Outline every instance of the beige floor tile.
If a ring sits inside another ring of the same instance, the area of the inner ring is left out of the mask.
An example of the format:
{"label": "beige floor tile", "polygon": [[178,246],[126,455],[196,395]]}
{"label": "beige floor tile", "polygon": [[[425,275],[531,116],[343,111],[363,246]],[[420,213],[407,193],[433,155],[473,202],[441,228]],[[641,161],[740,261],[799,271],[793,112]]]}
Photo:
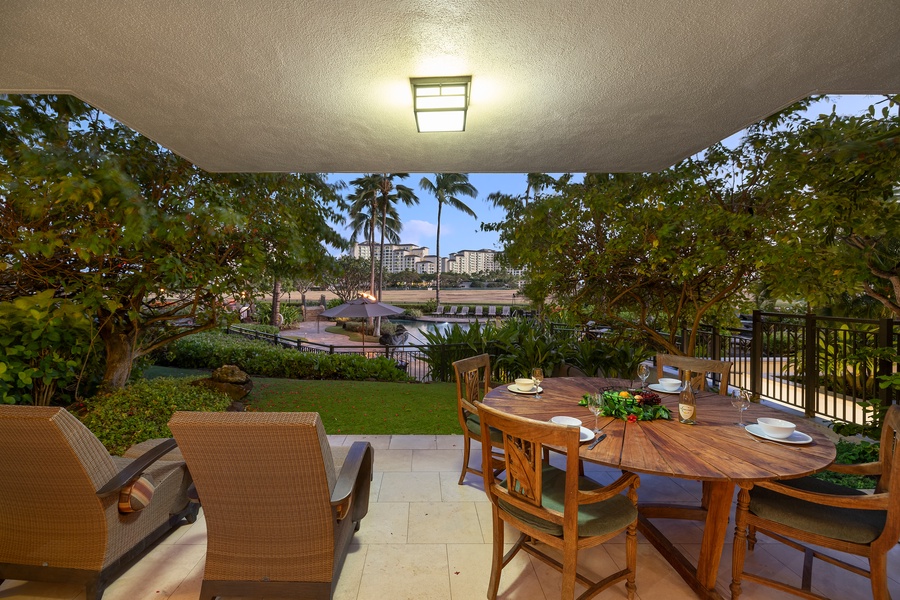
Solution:
{"label": "beige floor tile", "polygon": [[[467,600],[484,598],[489,587],[492,559],[492,544],[448,544],[448,549],[451,595],[452,600]],[[503,570],[500,581],[498,596],[505,600],[547,600],[545,596],[527,554],[519,552]]]}
{"label": "beige floor tile", "polygon": [[356,441],[368,441],[376,451],[380,449],[389,449],[392,435],[347,435],[344,440],[343,445],[349,446]]}
{"label": "beige floor tile", "polygon": [[400,436],[393,436],[390,445],[390,449],[425,449],[436,450],[436,436],[432,435],[404,435]]}
{"label": "beige floor tile", "polygon": [[333,446],[338,446],[351,445],[345,442],[347,435],[336,434],[338,435],[328,435],[326,436],[330,445]]}
{"label": "beige floor tile", "polygon": [[436,435],[436,448],[440,450],[447,449],[463,450],[464,436],[460,434],[461,435]]}
{"label": "beige floor tile", "polygon": [[407,544],[409,519],[409,502],[378,502],[370,503],[368,514],[361,522],[359,531],[354,534],[353,545],[374,544]]}
{"label": "beige floor tile", "polygon": [[199,600],[202,582],[205,566],[205,558],[199,561],[167,600]]}
{"label": "beige floor tile", "polygon": [[173,545],[206,545],[207,537],[207,524],[203,514],[203,509],[201,508],[197,521],[193,524],[180,536],[173,542]]}
{"label": "beige floor tile", "polygon": [[[761,575],[775,579],[793,585],[800,585],[800,570],[802,566],[802,555],[795,552],[800,557],[801,562],[795,564],[796,570],[776,559],[767,552],[768,547],[757,546],[754,552],[746,554],[746,568]],[[795,596],[768,587],[755,584],[751,582],[743,582],[741,600],[787,600]],[[731,563],[733,545],[726,545],[723,549],[717,576],[717,590],[726,597],[730,597],[730,585],[732,580]],[[694,565],[699,557],[700,544],[675,544]]]}
{"label": "beige floor tile", "polygon": [[387,472],[383,474],[381,488],[379,494],[379,502],[440,502],[441,496],[440,476],[438,472]]}
{"label": "beige floor tile", "polygon": [[440,475],[441,492],[443,501],[448,502],[470,501],[475,502],[487,502],[489,501],[483,489],[483,480],[473,476],[467,477],[462,485],[458,485],[459,473],[455,471],[442,471]]}
{"label": "beige floor tile", "polygon": [[334,589],[333,600],[356,600],[359,594],[363,571],[369,546],[365,545],[360,546],[352,545],[349,549]]}
{"label": "beige floor tile", "polygon": [[387,449],[377,449],[374,453],[374,470],[378,472],[399,471],[410,471],[412,467],[412,450],[408,449],[399,449],[395,450]]}
{"label": "beige floor tile", "polygon": [[166,598],[175,592],[189,575],[197,564],[203,562],[206,550],[205,545],[191,544],[179,544],[165,547],[157,546],[109,586],[103,596],[104,600],[144,600]]}
{"label": "beige floor tile", "polygon": [[430,450],[414,449],[412,452],[412,471],[452,471],[456,470],[458,474],[462,464],[462,452],[455,450]]}
{"label": "beige floor tile", "polygon": [[409,530],[407,544],[428,544],[441,543],[472,544],[484,543],[475,503],[469,502],[411,502],[409,506]]}
{"label": "beige floor tile", "polygon": [[449,600],[450,590],[447,551],[446,544],[391,544],[369,549],[367,553],[357,600]]}
{"label": "beige floor tile", "polygon": [[377,501],[380,490],[383,474],[382,472],[374,472],[370,484],[370,495],[369,493],[370,503]]}
{"label": "beige floor tile", "polygon": [[[486,502],[480,502],[475,504],[482,532],[484,543],[493,544],[492,508],[490,501]],[[518,539],[520,532],[508,524],[504,522],[504,542],[509,544]]]}

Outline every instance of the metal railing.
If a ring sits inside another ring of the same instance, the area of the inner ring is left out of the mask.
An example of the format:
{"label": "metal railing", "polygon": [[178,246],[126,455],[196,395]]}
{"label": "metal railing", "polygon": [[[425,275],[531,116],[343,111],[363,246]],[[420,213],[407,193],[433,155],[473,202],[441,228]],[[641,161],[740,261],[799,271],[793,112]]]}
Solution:
{"label": "metal railing", "polygon": [[[888,374],[897,369],[897,365],[885,360],[856,362],[852,359],[863,348],[892,348],[900,353],[900,321],[825,317],[809,314],[789,314],[754,311],[750,329],[703,327],[698,335],[694,356],[733,362],[730,385],[747,389],[762,398],[779,402],[800,409],[807,415],[858,423],[865,422],[867,403],[878,401],[882,406],[900,402],[900,392],[891,388],[883,389],[878,385],[878,376]],[[472,349],[465,344],[389,346],[329,345],[303,341],[232,325],[228,332],[312,353],[358,353],[369,357],[384,356],[394,359],[407,374],[419,381],[453,382],[452,362],[472,355]],[[555,334],[568,334],[574,339],[584,339],[599,330],[594,327],[556,327],[550,326]],[[495,373],[494,378],[503,382],[503,373]],[[679,343],[687,339],[687,332],[682,332]]]}
{"label": "metal railing", "polygon": [[878,384],[878,376],[890,374],[898,365],[884,360],[859,361],[857,355],[862,348],[892,348],[900,351],[900,322],[889,319],[860,319],[818,316],[813,314],[791,314],[754,311],[750,329],[734,329],[704,328],[700,333],[694,356],[732,361],[731,385],[748,389],[763,398],[777,401],[802,410],[806,416],[818,416],[858,423],[865,421],[867,404],[876,402],[883,406],[900,402],[900,392],[890,388],[882,389]]}

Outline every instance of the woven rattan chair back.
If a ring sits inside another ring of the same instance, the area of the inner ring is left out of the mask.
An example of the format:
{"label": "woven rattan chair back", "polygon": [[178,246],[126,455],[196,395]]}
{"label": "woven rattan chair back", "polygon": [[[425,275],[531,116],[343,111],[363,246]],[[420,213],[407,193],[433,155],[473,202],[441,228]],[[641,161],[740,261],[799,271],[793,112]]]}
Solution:
{"label": "woven rattan chair back", "polygon": [[720,375],[719,388],[720,395],[728,396],[728,389],[732,364],[731,362],[665,354],[656,355],[657,378],[665,377],[663,367],[674,367],[678,369],[679,379],[683,378],[684,372],[689,371],[693,374],[691,381],[695,389],[706,390],[706,381],[708,372]]}

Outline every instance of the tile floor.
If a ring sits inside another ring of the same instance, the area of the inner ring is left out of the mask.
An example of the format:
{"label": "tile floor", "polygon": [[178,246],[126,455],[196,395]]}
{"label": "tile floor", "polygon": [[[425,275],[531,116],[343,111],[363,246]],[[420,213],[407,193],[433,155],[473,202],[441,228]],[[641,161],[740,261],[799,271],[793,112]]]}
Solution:
{"label": "tile floor", "polygon": [[[485,598],[490,570],[491,528],[490,506],[478,479],[469,475],[464,486],[457,485],[462,455],[462,436],[331,436],[332,445],[342,445],[363,438],[376,448],[375,472],[369,513],[353,542],[334,594],[336,600],[469,600]],[[201,517],[195,524],[177,529],[108,587],[103,600],[198,600],[203,571],[206,538],[205,523]],[[521,552],[503,572],[500,598],[511,600],[546,600],[559,598],[559,573]],[[639,533],[637,596],[643,600],[675,600],[695,598],[694,594]],[[748,563],[779,578],[799,582],[802,559],[800,553],[762,537],[754,552],[748,555]],[[840,600],[872,598],[867,580],[817,561],[813,580],[818,592]],[[84,600],[84,591],[72,586],[11,581],[0,584],[0,599],[39,599]],[[644,500],[696,501],[700,492],[698,483],[643,475],[639,495]],[[605,574],[620,568],[624,560],[624,537],[582,553],[581,568],[594,574]],[[698,556],[702,529],[692,522],[656,521],[660,527],[688,556]],[[719,592],[729,598],[731,542],[728,538],[719,573]],[[890,591],[895,598],[900,598],[900,551],[894,549],[889,559]],[[743,598],[747,600],[794,598],[776,591],[746,583]],[[595,465],[586,465],[586,473],[602,483],[611,482],[618,473]],[[624,583],[599,596],[603,598],[625,598]],[[476,450],[473,461],[481,459]]]}

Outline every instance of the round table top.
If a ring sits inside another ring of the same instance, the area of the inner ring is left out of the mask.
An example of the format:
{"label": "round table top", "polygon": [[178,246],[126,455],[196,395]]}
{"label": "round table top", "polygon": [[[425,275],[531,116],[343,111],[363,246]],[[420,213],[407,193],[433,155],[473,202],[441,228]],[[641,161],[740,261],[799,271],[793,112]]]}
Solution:
{"label": "round table top", "polygon": [[[585,460],[634,472],[701,480],[759,481],[799,477],[823,470],[834,461],[836,452],[834,443],[801,419],[793,419],[800,431],[812,437],[812,442],[804,445],[785,444],[757,438],[735,424],[738,419],[738,410],[732,406],[728,397],[708,392],[696,392],[698,423],[690,426],[677,421],[678,394],[659,394],[664,405],[671,409],[673,418],[669,420],[641,421],[634,423],[608,417],[599,417],[599,427],[608,436],[590,451],[587,442],[581,445],[580,456]],[[592,393],[611,386],[626,390],[633,387],[628,380],[593,378],[550,378],[543,381],[541,398],[512,392],[504,384],[490,391],[482,401],[488,406],[514,415],[545,421],[560,414],[581,419],[584,426],[593,429],[594,417],[586,406],[577,405],[584,393]],[[757,418],[765,416],[786,418],[784,413],[757,403],[744,412],[744,423],[755,423]]]}

